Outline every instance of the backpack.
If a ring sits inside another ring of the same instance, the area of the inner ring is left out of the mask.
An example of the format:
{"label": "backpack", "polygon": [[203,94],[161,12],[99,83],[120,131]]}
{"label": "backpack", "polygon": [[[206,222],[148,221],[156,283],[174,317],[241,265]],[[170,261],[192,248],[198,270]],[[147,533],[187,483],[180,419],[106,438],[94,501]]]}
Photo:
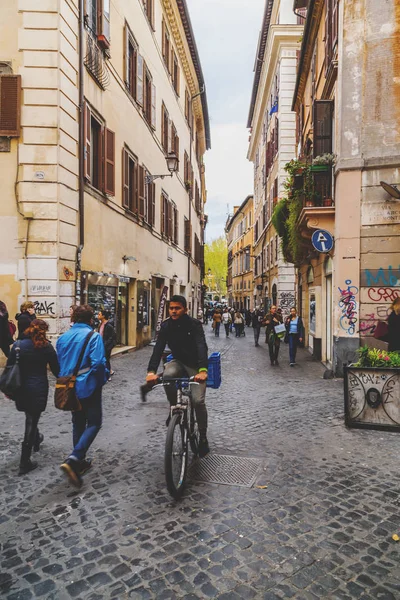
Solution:
{"label": "backpack", "polygon": [[8,328],[10,336],[10,337],[13,341],[16,331],[16,326],[14,322],[10,320],[8,320]]}

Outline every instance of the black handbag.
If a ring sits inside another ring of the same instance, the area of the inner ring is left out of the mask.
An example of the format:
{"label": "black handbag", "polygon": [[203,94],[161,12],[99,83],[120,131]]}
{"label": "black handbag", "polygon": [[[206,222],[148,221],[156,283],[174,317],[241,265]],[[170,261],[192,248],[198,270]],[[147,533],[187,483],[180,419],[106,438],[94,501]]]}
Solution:
{"label": "black handbag", "polygon": [[20,350],[20,346],[15,347],[16,358],[16,362],[12,365],[6,366],[0,378],[0,389],[8,398],[15,399],[22,387],[22,381],[20,367],[19,362]]}

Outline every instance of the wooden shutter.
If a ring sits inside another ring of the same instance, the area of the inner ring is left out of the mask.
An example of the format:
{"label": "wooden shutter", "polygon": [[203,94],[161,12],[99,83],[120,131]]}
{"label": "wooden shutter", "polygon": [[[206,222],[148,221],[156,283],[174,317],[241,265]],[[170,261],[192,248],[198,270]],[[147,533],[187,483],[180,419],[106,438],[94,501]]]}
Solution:
{"label": "wooden shutter", "polygon": [[131,71],[130,58],[129,45],[130,47],[129,38],[129,33],[127,24],[125,22],[124,33],[124,78],[125,84],[130,91],[130,75]]}
{"label": "wooden shutter", "polygon": [[173,124],[171,120],[169,118],[168,121],[168,126],[167,130],[168,136],[166,152],[171,152],[172,150],[171,142],[172,138],[172,132]]}
{"label": "wooden shutter", "polygon": [[174,207],[174,235],[173,239],[175,244],[178,244],[178,219],[179,215],[178,211],[176,207]]}
{"label": "wooden shutter", "polygon": [[4,74],[0,76],[0,135],[10,137],[19,137],[20,133],[21,96],[21,75]]}
{"label": "wooden shutter", "polygon": [[279,150],[279,120],[280,119],[276,118],[276,129],[275,138],[276,150],[276,154]]}
{"label": "wooden shutter", "polygon": [[84,174],[86,179],[90,182],[92,173],[91,172],[91,112],[90,108],[86,102],[84,108],[84,122],[85,136],[84,159]]}
{"label": "wooden shutter", "polygon": [[106,129],[105,132],[105,193],[114,196],[115,194],[115,133],[108,129]]}
{"label": "wooden shutter", "polygon": [[136,94],[136,99],[139,105],[143,106],[144,96],[144,60],[142,56],[138,53],[137,62],[137,74],[136,87],[137,85]]}
{"label": "wooden shutter", "polygon": [[332,47],[333,49],[338,40],[338,0],[333,0],[332,11]]}
{"label": "wooden shutter", "polygon": [[145,170],[143,166],[139,166],[138,169],[138,199],[139,201],[138,206],[139,212],[139,216],[143,217],[145,212],[145,180],[144,182],[145,174]]}
{"label": "wooden shutter", "polygon": [[332,151],[332,123],[333,101],[329,100],[315,100],[313,106],[313,129],[314,133],[313,138],[313,155],[314,157],[333,152]]}
{"label": "wooden shutter", "polygon": [[165,41],[166,43],[165,30],[165,23],[163,18],[162,23],[162,55],[165,63],[166,49],[165,45],[166,47]]}
{"label": "wooden shutter", "polygon": [[331,7],[331,0],[325,0],[325,35],[324,39],[325,49],[325,73],[328,69],[331,61],[331,54],[332,42],[331,35],[332,37],[331,26],[332,22]]}
{"label": "wooden shutter", "polygon": [[155,131],[156,127],[156,89],[155,85],[151,82],[151,126]]}
{"label": "wooden shutter", "polygon": [[156,187],[154,182],[150,184],[151,194],[150,192],[151,202],[151,220],[149,219],[151,225],[154,226],[155,224],[155,193]]}
{"label": "wooden shutter", "polygon": [[[175,132],[174,146],[174,150],[177,157],[179,162],[179,152],[180,150],[179,143],[179,138],[177,134]],[[178,161],[178,172],[179,170],[179,163]]]}
{"label": "wooden shutter", "polygon": [[133,178],[133,183],[131,191],[131,209],[136,215],[138,214],[139,198],[139,176],[138,165],[136,161],[131,159],[133,163],[134,167]]}
{"label": "wooden shutter", "polygon": [[122,151],[122,207],[129,209],[130,207],[130,200],[129,177],[129,155],[125,148]]}
{"label": "wooden shutter", "polygon": [[98,8],[98,41],[100,45],[104,48],[108,48],[110,45],[110,0],[98,0],[97,6]]}

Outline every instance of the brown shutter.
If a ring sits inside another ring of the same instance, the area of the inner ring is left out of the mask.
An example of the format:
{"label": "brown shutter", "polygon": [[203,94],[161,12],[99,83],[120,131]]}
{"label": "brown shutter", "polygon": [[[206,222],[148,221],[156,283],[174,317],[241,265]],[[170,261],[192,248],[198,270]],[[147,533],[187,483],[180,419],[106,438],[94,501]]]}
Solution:
{"label": "brown shutter", "polygon": [[151,192],[151,198],[152,208],[151,213],[152,219],[150,223],[153,227],[155,224],[155,195],[156,187],[154,182],[150,184]]}
{"label": "brown shutter", "polygon": [[172,225],[172,211],[173,209],[172,204],[169,200],[167,206],[168,213],[168,216],[167,233],[169,239],[173,238],[172,237],[172,230],[173,232]]}
{"label": "brown shutter", "polygon": [[136,161],[137,160],[133,161],[134,165],[133,184],[133,186],[131,190],[131,210],[136,214],[138,214],[138,210],[139,198],[138,199],[139,191],[139,178],[138,165]]}
{"label": "brown shutter", "polygon": [[162,23],[162,55],[165,62],[166,50],[165,45],[166,47],[165,40],[166,42],[165,35],[165,23],[163,18]]}
{"label": "brown shutter", "polygon": [[129,179],[129,154],[124,148],[122,151],[122,184],[123,182],[122,191],[122,206],[129,209],[130,205],[129,198],[130,200]]}
{"label": "brown shutter", "polygon": [[338,38],[338,0],[333,0],[332,13],[332,48],[336,45]]}
{"label": "brown shutter", "polygon": [[106,129],[105,132],[105,192],[110,195],[115,196],[115,133],[108,129]]}
{"label": "brown shutter", "polygon": [[156,129],[156,89],[155,85],[151,82],[151,125],[154,130]]}
{"label": "brown shutter", "polygon": [[143,166],[139,166],[138,169],[138,184],[139,206],[139,216],[143,217],[145,212],[145,205],[144,207],[145,199],[145,180],[144,182],[145,174],[145,170]]}
{"label": "brown shutter", "polygon": [[[179,152],[180,151],[179,144],[179,138],[177,134],[175,135],[174,146],[174,150],[177,157],[179,162]],[[178,172],[179,170],[179,163],[178,161]]]}
{"label": "brown shutter", "polygon": [[154,212],[155,208],[154,201],[155,186],[154,182],[152,183],[147,184],[147,203],[148,201],[147,209],[147,213],[148,217],[147,219],[149,224],[153,226],[154,220]]}
{"label": "brown shutter", "polygon": [[137,79],[136,84],[137,88],[136,93],[136,99],[139,105],[143,106],[144,96],[144,60],[142,56],[138,53],[137,62]]}
{"label": "brown shutter", "polygon": [[172,150],[171,142],[172,136],[172,132],[173,124],[171,120],[169,118],[168,123],[168,136],[166,152],[171,152]]}
{"label": "brown shutter", "polygon": [[331,9],[331,0],[325,0],[325,35],[324,39],[325,47],[325,72],[327,71],[331,61],[331,53],[332,43],[331,34],[332,36],[331,27],[332,20]]}
{"label": "brown shutter", "polygon": [[313,128],[314,132],[313,147],[313,155],[314,157],[333,152],[332,151],[332,123],[333,101],[329,100],[315,100],[313,106]]}
{"label": "brown shutter", "polygon": [[16,75],[6,74],[0,76],[0,135],[10,137],[19,137],[20,133],[21,96],[21,75]]}
{"label": "brown shutter", "polygon": [[125,22],[124,33],[124,74],[125,84],[130,91],[130,73],[131,67],[130,69],[129,50],[129,33],[128,28],[126,23]]}
{"label": "brown shutter", "polygon": [[91,181],[91,127],[91,112],[90,108],[86,102],[84,108],[84,119],[85,137],[84,160],[85,165],[84,169],[85,177],[88,181]]}
{"label": "brown shutter", "polygon": [[174,243],[177,244],[178,244],[178,220],[179,214],[177,208],[174,208]]}

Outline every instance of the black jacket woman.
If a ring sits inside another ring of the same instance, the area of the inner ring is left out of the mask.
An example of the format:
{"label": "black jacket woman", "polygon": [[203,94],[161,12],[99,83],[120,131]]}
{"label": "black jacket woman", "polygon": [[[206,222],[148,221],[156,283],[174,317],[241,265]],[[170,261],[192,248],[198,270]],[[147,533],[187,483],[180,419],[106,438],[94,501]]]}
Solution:
{"label": "black jacket woman", "polygon": [[292,307],[290,311],[290,315],[286,318],[285,322],[287,339],[289,343],[289,348],[290,366],[294,366],[296,363],[296,357],[297,349],[298,345],[303,343],[304,339],[304,328],[302,318],[297,315],[296,307]]}
{"label": "black jacket woman", "polygon": [[13,342],[9,327],[9,316],[6,305],[3,301],[0,301],[0,348],[7,358],[9,356],[10,346]]}
{"label": "black jacket woman", "polygon": [[40,319],[35,319],[24,333],[24,339],[15,341],[6,365],[13,365],[16,360],[16,348],[19,348],[19,360],[22,384],[22,388],[15,399],[17,411],[25,412],[26,417],[25,424],[25,433],[22,446],[19,475],[23,475],[37,467],[37,463],[31,460],[32,449],[38,451],[43,438],[38,429],[38,423],[42,412],[46,409],[49,387],[47,373],[48,364],[53,374],[58,377],[59,365],[55,350],[46,337],[48,327],[47,323]]}
{"label": "black jacket woman", "polygon": [[400,297],[395,299],[395,300],[391,306],[392,311],[388,318],[388,351],[396,351],[400,352]]}
{"label": "black jacket woman", "polygon": [[20,309],[21,312],[15,315],[15,319],[17,320],[18,328],[18,335],[17,339],[19,340],[23,339],[25,331],[31,324],[36,318],[33,302],[28,301],[21,304]]}

